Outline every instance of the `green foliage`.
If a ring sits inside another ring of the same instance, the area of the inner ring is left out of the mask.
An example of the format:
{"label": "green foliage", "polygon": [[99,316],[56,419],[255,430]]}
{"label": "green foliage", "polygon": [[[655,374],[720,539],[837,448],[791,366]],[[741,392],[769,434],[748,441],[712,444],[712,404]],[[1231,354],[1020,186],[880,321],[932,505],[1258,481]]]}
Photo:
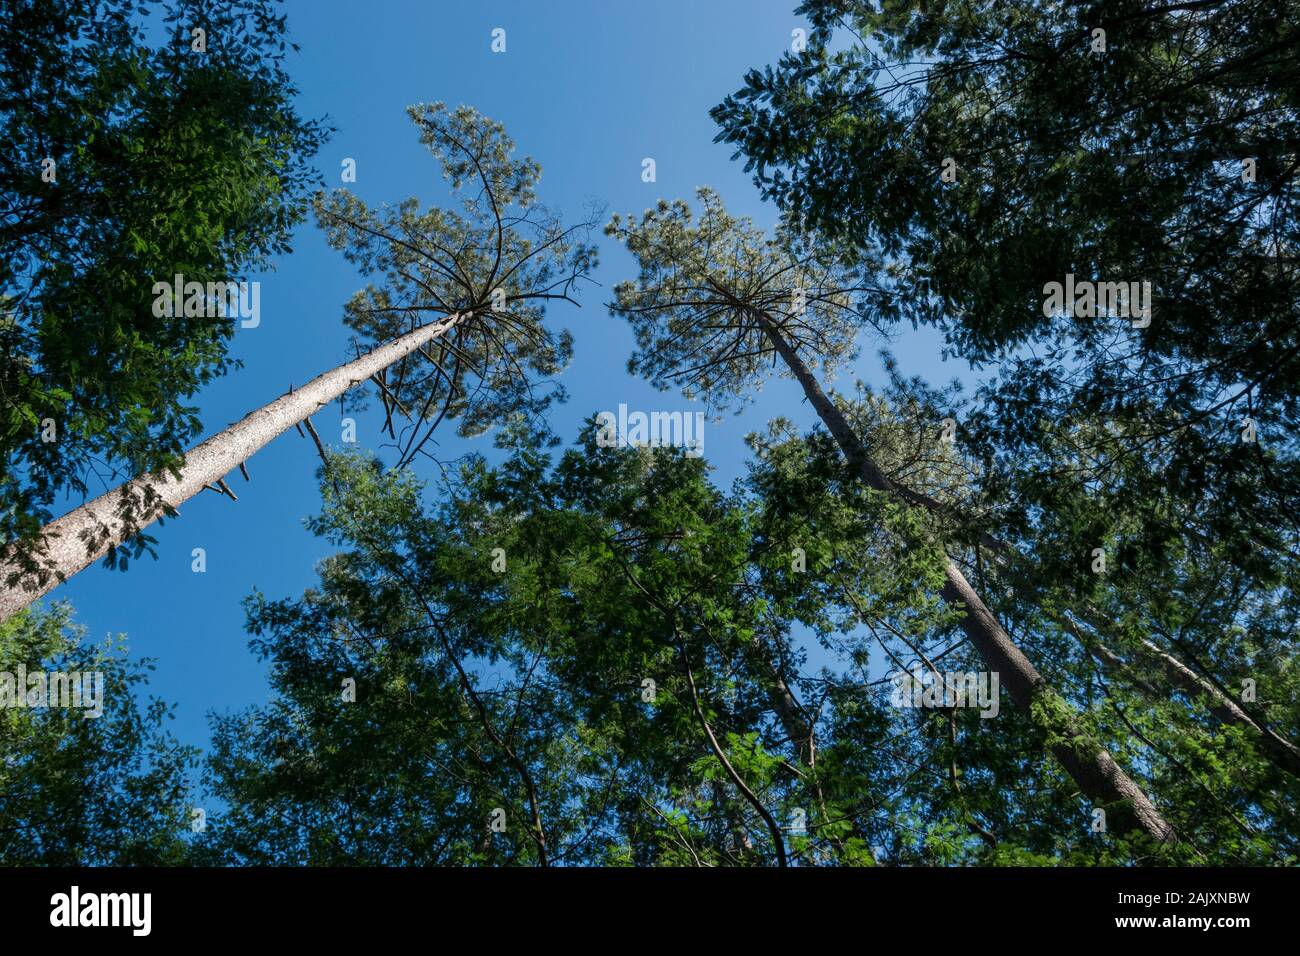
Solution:
{"label": "green foliage", "polygon": [[[966,488],[944,500],[970,576],[1005,625],[1060,694],[1037,703],[1038,731],[1067,744],[1085,730],[1136,775],[1180,829],[1182,861],[1286,862],[1295,858],[1295,772],[1266,747],[1259,730],[1296,741],[1294,606],[1300,537],[1292,504],[1298,493],[1296,305],[1296,33],[1294,9],[1244,0],[1204,5],[935,3],[810,0],[799,8],[816,27],[808,50],[746,75],[743,87],[713,110],[722,140],[734,143],[764,196],[827,243],[884,266],[878,276],[892,296],[867,299],[870,320],[935,324],[953,353],[987,371],[973,400],[936,401],[923,384],[892,381],[892,401],[906,395],[959,421],[955,453]],[[1150,326],[1134,328],[1127,318],[1045,311],[1045,285],[1070,273],[1078,279],[1153,283]],[[1161,660],[1173,656],[1216,693],[1188,690]],[[1224,699],[1248,714],[1252,727],[1224,716]],[[1085,715],[1064,737],[1066,703]],[[940,177],[946,159],[955,161],[955,182]],[[1107,570],[1092,567],[1100,547]]]}
{"label": "green foliage", "polygon": [[[818,27],[809,50],[746,76],[744,87],[713,110],[724,140],[735,144],[764,195],[823,236],[872,260],[885,257],[892,297],[875,318],[937,324],[954,353],[991,368],[962,433],[992,484],[988,495],[1022,524],[1069,509],[1095,548],[1119,523],[1108,509],[1120,501],[1128,526],[1126,547],[1155,559],[1178,535],[1206,536],[1254,563],[1296,560],[1300,362],[1293,319],[1300,295],[1294,258],[1300,220],[1297,216],[1297,7],[1240,0],[1205,5],[932,3],[811,0],[800,8]],[[1135,329],[1127,318],[1044,313],[1045,285],[1070,274],[1081,280],[1152,283],[1150,326]],[[1077,506],[1079,485],[1114,491],[1083,515]],[[939,179],[944,158],[957,161],[956,182]],[[1061,454],[1080,458],[1062,481]],[[1105,30],[1105,50],[1093,49],[1095,29]],[[1244,439],[1248,421],[1259,437]]]}
{"label": "green foliage", "polygon": [[[713,484],[707,463],[670,448],[602,448],[593,422],[566,451],[541,423],[573,344],[545,324],[547,302],[567,300],[596,263],[586,221],[568,227],[535,196],[541,167],[516,153],[503,127],[466,106],[418,105],[408,111],[459,206],[368,207],[345,190],[317,197],[313,209],[330,242],[371,281],[343,309],[360,349],[455,313],[466,318],[378,379],[396,466],[367,454],[327,454],[312,531],[335,549],[301,597],[246,600],[251,647],[271,667],[268,704],[215,717],[204,781],[224,807],[188,858],[213,864],[406,865],[1294,865],[1300,856],[1300,780],[1284,746],[1300,738],[1296,405],[1295,16],[1253,0],[1198,5],[807,1],[813,46],[757,72],[713,113],[783,218],[771,235],[728,213],[712,190],[608,223],[639,266],[609,306],[636,334],[630,370],[724,408],[744,405],[773,363],[802,381],[834,435],[777,420],[749,439],[750,469],[729,491]],[[184,433],[179,397],[224,369],[224,330],[141,328],[118,252],[133,270],[181,256],[196,276],[259,260],[298,214],[296,164],[320,134],[288,111],[275,57],[257,63],[243,99],[225,89],[244,68],[222,60],[159,65],[118,14],[92,21],[60,6],[5,12],[38,59],[89,28],[115,56],[69,58],[68,78],[143,127],[66,110],[69,195],[117,170],[183,185],[152,201],[171,225],[163,234],[127,201],[104,235],[51,202],[26,161],[18,194],[100,257],[81,275],[58,245],[36,273],[5,272],[5,296],[43,303],[40,324],[4,317],[0,337],[17,358],[3,372],[9,435],[35,428],[47,408],[75,404],[85,417],[59,455],[104,450],[92,437]],[[185,752],[161,733],[162,704],[139,715],[123,693],[102,725],[54,713],[2,712],[8,778],[0,775],[5,860],[179,862]],[[890,692],[900,671],[985,671],[942,587],[953,561],[1043,677],[1027,707],[901,706]],[[973,395],[904,378],[887,355],[885,387],[823,396],[816,384],[855,358],[861,331],[934,323],[954,353],[991,371]],[[1043,311],[1043,285],[1065,276],[1156,283],[1151,326]],[[1091,806],[1063,765],[1109,753],[1178,833],[1167,845],[1116,827],[1130,806]],[[0,630],[0,660],[92,660],[127,685],[140,677],[111,653],[82,648],[61,611],[20,616]],[[434,489],[409,469],[444,418],[470,436],[499,425],[496,456],[473,456]],[[63,464],[32,448],[11,458],[11,533],[28,526]],[[2,116],[23,151],[49,116],[25,104]],[[120,286],[88,353],[80,306]],[[36,248],[20,217],[4,224],[9,249]],[[207,106],[167,114],[182,93]],[[205,142],[216,114],[229,142]],[[1093,27],[1107,30],[1107,50],[1089,48]],[[956,182],[939,179],[942,159],[956,160]],[[959,423],[952,443],[938,438],[944,418]],[[258,19],[262,40],[283,25]]]}
{"label": "green foliage", "polygon": [[57,603],[46,609],[26,610],[0,625],[0,671],[14,677],[22,665],[29,675],[39,672],[100,672],[103,676],[103,714],[89,718],[83,709],[0,707],[0,862],[9,865],[173,865],[186,863],[190,814],[188,772],[196,765],[196,749],[179,745],[164,727],[172,709],[156,697],[139,704],[134,696],[146,684],[149,662],[128,662],[121,641],[97,646],[86,643],[83,629],[73,624],[69,606]]}
{"label": "green foliage", "polygon": [[[1281,863],[1291,858],[1286,783],[1241,735],[1207,725],[1180,700],[1150,700],[1141,689],[1110,681],[1099,696],[1095,664],[1065,625],[1017,604],[1006,625],[1041,658],[1060,695],[1045,694],[1028,714],[1005,705],[992,721],[970,708],[909,709],[892,706],[888,674],[925,659],[952,670],[982,669],[937,593],[935,540],[915,513],[856,483],[824,433],[800,437],[784,425],[753,439],[756,456],[749,476],[729,494],[712,487],[705,463],[672,450],[600,448],[592,422],[578,444],[555,459],[552,438],[516,422],[497,438],[507,456],[495,467],[476,457],[439,493],[365,455],[332,455],[322,474],[323,511],[310,525],[341,551],[320,564],[320,584],[294,600],[249,599],[253,648],[270,663],[275,696],[267,706],[218,718],[207,780],[230,812],[211,826],[201,852],[226,863],[530,864],[547,863],[618,865],[747,865],[776,863],[775,822],[787,857],[800,865],[943,864],[1113,864],[1151,861]],[[1082,746],[1106,746],[1159,801],[1186,841],[1169,850],[1092,828],[1091,810],[1047,750],[1068,701]],[[894,404],[869,393],[846,410],[894,469],[917,468],[893,437],[915,426]],[[807,572],[792,569],[794,546],[807,552]],[[504,832],[487,825],[496,807],[506,811]],[[356,680],[356,703],[341,698],[348,677]]]}
{"label": "green foliage", "polygon": [[[324,127],[296,115],[293,87],[282,67],[285,24],[269,0],[180,0],[162,5],[162,23],[171,37],[157,48],[144,39],[152,4],[112,0],[17,0],[0,10],[0,135],[7,145],[0,183],[6,209],[0,227],[0,410],[0,537],[24,556],[53,504],[63,493],[82,494],[102,480],[172,467],[201,426],[189,397],[233,364],[227,353],[233,321],[155,317],[153,284],[183,273],[187,281],[226,281],[265,266],[270,255],[287,251],[289,231],[304,216],[304,192],[315,178],[306,163],[324,139]],[[189,28],[200,24],[207,31],[207,53],[191,53]],[[41,180],[44,159],[56,162],[54,183]],[[57,441],[42,441],[44,420],[55,422]]]}
{"label": "green foliage", "polygon": [[850,264],[823,243],[808,243],[789,222],[770,237],[748,220],[732,217],[714,191],[703,186],[696,192],[700,206],[698,218],[685,201],[662,201],[639,217],[615,215],[605,229],[638,259],[639,276],[616,286],[611,312],[628,320],[636,337],[637,350],[629,363],[630,372],[643,375],[661,389],[679,386],[688,397],[697,394],[719,409],[748,402],[770,364],[774,349],[768,333],[769,323],[778,326],[788,341],[811,352],[810,367],[830,372],[855,356],[855,335],[868,315],[864,300],[877,291],[863,281],[868,266]]}
{"label": "green foliage", "polygon": [[445,419],[458,421],[461,435],[476,435],[520,412],[535,419],[563,389],[540,387],[565,367],[572,356],[572,335],[553,331],[544,323],[546,304],[558,300],[574,302],[571,294],[596,264],[596,249],[584,240],[594,220],[566,226],[557,214],[537,203],[535,189],[542,170],[534,160],[511,158],[516,148],[502,126],[464,105],[452,111],[439,102],[408,108],[423,143],[439,162],[452,194],[462,197],[461,212],[436,207],[423,211],[415,197],[376,212],[344,188],[317,196],[313,208],[329,242],[365,275],[380,278],[355,294],[344,308],[344,321],[362,344],[379,345],[432,320],[458,313],[473,313],[430,346],[388,369],[382,395],[392,437],[394,410],[410,420],[400,445],[402,463],[414,460],[435,425]]}

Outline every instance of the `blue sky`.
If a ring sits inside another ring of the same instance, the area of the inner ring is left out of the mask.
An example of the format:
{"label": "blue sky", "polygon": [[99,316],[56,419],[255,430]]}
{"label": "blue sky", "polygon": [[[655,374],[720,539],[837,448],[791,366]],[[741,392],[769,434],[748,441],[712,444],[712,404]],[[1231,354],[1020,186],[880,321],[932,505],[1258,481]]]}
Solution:
{"label": "blue sky", "polygon": [[[769,225],[775,219],[726,145],[712,143],[716,130],[707,110],[740,85],[745,70],[775,61],[789,46],[793,28],[807,25],[793,15],[794,0],[654,0],[494,0],[469,4],[431,0],[290,0],[286,5],[291,35],[303,50],[289,60],[304,116],[327,115],[338,132],[316,159],[328,185],[339,185],[343,158],[357,160],[356,193],[372,206],[414,195],[429,203],[442,195],[437,163],[418,142],[404,107],[417,102],[467,103],[504,124],[521,149],[543,164],[539,197],[577,219],[592,198],[614,211],[639,213],[661,197],[691,197],[697,185],[713,185],[732,209]],[[149,691],[178,705],[173,730],[182,741],[203,747],[208,737],[207,714],[265,702],[268,692],[264,669],[248,649],[241,600],[256,587],[271,597],[295,596],[315,581],[313,564],[330,550],[305,530],[302,520],[318,508],[315,448],[291,430],[249,461],[252,483],[231,479],[238,502],[206,492],[182,507],[180,519],[156,529],[158,559],[134,562],[126,574],[92,566],[50,596],[71,600],[91,639],[126,632],[132,656],[157,660]],[[245,367],[196,396],[208,435],[348,357],[340,306],[363,282],[309,222],[298,230],[293,251],[262,276],[260,326],[236,332],[233,350]],[[605,409],[686,410],[693,407],[676,393],[661,393],[625,372],[633,341],[625,324],[605,310],[613,285],[633,272],[631,257],[600,235],[602,265],[582,294],[583,309],[560,304],[549,320],[575,333],[576,357],[562,379],[572,397],[552,415],[552,428],[568,443],[584,418]],[[780,414],[808,427],[814,418],[793,382],[773,379],[746,413],[707,425],[705,452],[724,488],[744,470],[744,435]],[[892,344],[904,372],[943,382],[962,372],[955,363],[943,364],[934,333],[909,331]],[[490,436],[463,443],[447,429],[435,454],[449,460],[469,450],[491,451]],[[854,375],[879,384],[878,343],[865,341]],[[340,441],[337,409],[331,407],[314,419],[326,443]],[[378,419],[359,417],[358,443],[379,444]],[[206,549],[207,573],[191,571],[191,551]],[[657,183],[641,181],[644,157],[656,160]],[[491,52],[492,30],[506,30],[506,53]]]}

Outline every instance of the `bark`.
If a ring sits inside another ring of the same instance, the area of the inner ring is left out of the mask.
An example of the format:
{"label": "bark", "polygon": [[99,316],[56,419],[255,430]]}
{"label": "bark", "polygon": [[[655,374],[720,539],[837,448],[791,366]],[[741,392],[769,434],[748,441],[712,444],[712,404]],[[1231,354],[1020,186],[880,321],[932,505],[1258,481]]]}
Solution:
{"label": "bark", "polygon": [[[1162,842],[1176,838],[1173,828],[1107,751],[1082,733],[1064,701],[1054,692],[981,600],[954,561],[948,558],[944,567],[945,583],[941,593],[945,601],[965,608],[961,626],[990,671],[996,671],[1016,706],[1030,712],[1036,724],[1046,731],[1053,754],[1088,798],[1108,811],[1108,824],[1121,831],[1139,830]],[[843,453],[869,486],[910,502],[914,496],[904,493],[870,457],[854,430],[771,319],[760,314],[759,322]]]}
{"label": "bark", "polygon": [[10,548],[0,552],[0,623],[7,619],[138,532],[210,485],[216,485],[266,444],[342,394],[348,388],[366,380],[462,322],[469,314],[455,314],[438,323],[431,323],[395,339],[354,360],[322,374],[304,386],[272,401],[188,451],[181,466],[179,480],[169,473],[142,476],[122,484],[43,527],[36,553],[22,561]]}

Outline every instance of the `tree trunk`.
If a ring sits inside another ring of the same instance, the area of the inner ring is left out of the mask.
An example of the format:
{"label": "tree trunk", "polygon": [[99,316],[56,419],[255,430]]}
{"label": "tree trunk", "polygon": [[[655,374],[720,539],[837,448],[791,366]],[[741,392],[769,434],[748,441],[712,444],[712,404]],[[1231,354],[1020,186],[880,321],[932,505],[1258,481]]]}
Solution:
{"label": "tree trunk", "polygon": [[1247,727],[1257,734],[1261,747],[1277,766],[1294,776],[1300,777],[1300,749],[1251,717],[1241,706],[1207,678],[1201,676],[1171,654],[1164,651],[1145,638],[1142,642],[1142,652],[1160,664],[1168,678],[1193,699],[1204,695],[1209,699],[1211,712],[1225,723]]}
{"label": "tree trunk", "polygon": [[[749,664],[756,670],[756,677],[766,688],[770,705],[783,731],[795,750],[798,761],[808,771],[814,771],[817,757],[814,720],[800,704],[785,677],[775,648],[776,642],[775,634],[769,640],[767,636],[756,637],[752,645]],[[831,820],[824,791],[820,783],[813,780],[808,790],[816,803],[820,821],[823,825]],[[829,836],[828,841],[839,856],[845,851],[843,838]],[[806,775],[801,774],[799,779],[807,781]]]}
{"label": "tree trunk", "polygon": [[[1088,798],[1107,811],[1107,825],[1121,831],[1139,830],[1162,842],[1176,838],[1172,827],[1105,749],[1082,733],[1069,706],[1049,686],[977,595],[953,560],[947,559],[944,570],[946,582],[941,594],[946,602],[963,606],[966,611],[960,625],[989,669],[996,672],[1016,705],[1030,713],[1035,724],[1045,731],[1053,754]],[[869,456],[855,432],[788,341],[767,315],[758,316],[770,340],[803,389],[804,393],[850,463],[872,487],[910,501]]]}
{"label": "tree trunk", "polygon": [[[1222,724],[1245,727],[1264,753],[1278,768],[1293,776],[1300,777],[1300,749],[1271,729],[1257,721],[1219,687],[1149,640],[1142,639],[1138,654],[1140,658],[1159,668],[1173,685],[1181,689],[1193,701],[1203,697],[1207,699],[1210,711]],[[1145,680],[1125,660],[1104,644],[1096,643],[1088,649],[1103,662],[1122,674],[1148,694],[1159,697],[1160,691]]]}
{"label": "tree trunk", "polygon": [[469,314],[459,313],[440,322],[427,324],[328,372],[265,405],[193,448],[184,458],[178,479],[169,473],[142,476],[121,485],[43,527],[36,553],[23,560],[13,553],[13,545],[0,555],[0,623],[8,618],[127,539],[238,467],[266,444],[342,394],[347,388],[366,380],[460,323]]}
{"label": "tree trunk", "polygon": [[799,762],[810,769],[815,765],[816,754],[814,729],[794,695],[782,672],[775,649],[765,636],[756,638],[751,647],[752,665],[757,672],[756,676],[763,684],[767,692],[770,705],[790,743],[794,746]]}

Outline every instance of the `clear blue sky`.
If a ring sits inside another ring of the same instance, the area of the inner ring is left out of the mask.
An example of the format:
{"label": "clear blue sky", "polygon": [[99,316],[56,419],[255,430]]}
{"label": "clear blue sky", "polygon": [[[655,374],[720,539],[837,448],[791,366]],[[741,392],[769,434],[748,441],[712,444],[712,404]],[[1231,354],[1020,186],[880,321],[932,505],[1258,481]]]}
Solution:
{"label": "clear blue sky", "polygon": [[[611,212],[640,212],[660,197],[687,197],[706,183],[720,190],[729,207],[769,225],[774,219],[727,146],[712,143],[716,130],[707,110],[740,85],[745,69],[775,61],[790,44],[795,0],[489,0],[472,4],[439,0],[293,0],[286,5],[291,35],[303,50],[289,60],[304,115],[327,115],[339,131],[317,159],[328,185],[338,185],[342,159],[355,158],[359,180],[351,188],[370,204],[439,196],[438,165],[419,143],[403,108],[422,100],[469,104],[503,123],[522,150],[542,163],[541,199],[577,217],[591,197],[604,201]],[[133,656],[155,658],[151,692],[178,705],[173,731],[185,742],[202,746],[208,739],[207,714],[266,701],[265,671],[248,649],[241,600],[256,586],[272,598],[296,595],[315,581],[313,564],[329,551],[302,526],[318,506],[313,445],[290,431],[249,461],[252,483],[231,479],[238,503],[206,491],[181,509],[181,518],[156,529],[158,560],[142,559],[123,574],[94,565],[51,595],[71,600],[91,639],[125,631]],[[311,225],[302,225],[291,253],[261,276],[261,326],[236,332],[234,351],[246,366],[196,397],[208,434],[348,357],[340,306],[363,282]],[[553,415],[553,429],[569,443],[583,418],[625,402],[633,409],[688,409],[677,393],[660,393],[625,372],[633,341],[625,325],[604,309],[613,285],[633,271],[630,256],[601,237],[600,285],[584,288],[582,310],[560,304],[549,318],[576,335],[576,359],[562,378],[572,398]],[[793,383],[773,380],[744,415],[707,426],[705,452],[724,488],[744,469],[743,436],[778,414],[810,426],[814,418]],[[931,332],[910,332],[892,344],[905,372],[944,382],[962,370],[940,361],[938,340]],[[490,436],[463,443],[446,431],[437,455],[452,459],[469,448],[491,451]],[[856,375],[880,383],[875,342],[865,342]],[[315,417],[325,442],[339,442],[338,410],[331,407]],[[378,420],[361,417],[357,437],[362,446],[379,443]],[[491,53],[491,30],[506,29],[507,52]],[[657,183],[641,182],[641,160],[656,159]],[[191,550],[206,549],[207,573],[191,572]]]}

